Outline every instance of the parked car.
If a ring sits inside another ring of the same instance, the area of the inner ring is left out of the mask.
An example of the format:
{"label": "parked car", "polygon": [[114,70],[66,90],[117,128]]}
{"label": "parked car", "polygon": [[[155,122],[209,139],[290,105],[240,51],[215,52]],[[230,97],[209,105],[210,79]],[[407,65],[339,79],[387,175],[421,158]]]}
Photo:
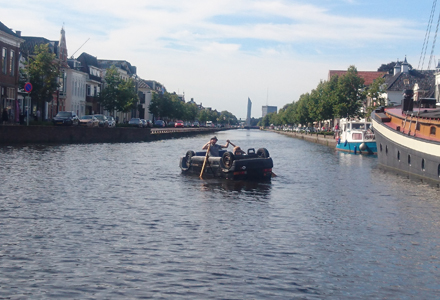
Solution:
{"label": "parked car", "polygon": [[108,120],[106,116],[101,114],[95,114],[94,116],[98,119],[99,123],[99,127],[108,127],[109,125],[109,124]]}
{"label": "parked car", "polygon": [[149,127],[148,121],[144,119],[141,119],[142,123],[143,123],[143,127],[145,128]]}
{"label": "parked car", "polygon": [[147,120],[148,127],[153,127],[153,124],[151,120]]}
{"label": "parked car", "polygon": [[175,123],[176,122],[170,121],[167,123],[166,122],[166,126],[169,127],[174,127]]}
{"label": "parked car", "polygon": [[154,124],[156,128],[157,127],[165,127],[165,122],[162,120],[156,120]]}
{"label": "parked car", "polygon": [[128,124],[133,127],[137,127],[142,128],[144,126],[142,120],[139,118],[133,118],[129,120]]}
{"label": "parked car", "polygon": [[182,128],[184,127],[184,125],[183,121],[179,120],[175,122],[174,126],[177,128],[179,127]]}
{"label": "parked car", "polygon": [[194,121],[196,122],[193,122],[192,127],[200,127],[200,125],[198,121]]}
{"label": "parked car", "polygon": [[116,126],[116,119],[115,121],[114,117],[110,116],[107,117],[108,123],[108,127],[113,128]]}
{"label": "parked car", "polygon": [[79,124],[80,126],[91,127],[98,127],[99,125],[99,121],[95,116],[91,115],[85,115],[79,118]]}
{"label": "parked car", "polygon": [[74,125],[75,126],[79,125],[79,119],[75,113],[71,111],[60,111],[53,119],[52,121],[54,125],[65,125],[70,126]]}

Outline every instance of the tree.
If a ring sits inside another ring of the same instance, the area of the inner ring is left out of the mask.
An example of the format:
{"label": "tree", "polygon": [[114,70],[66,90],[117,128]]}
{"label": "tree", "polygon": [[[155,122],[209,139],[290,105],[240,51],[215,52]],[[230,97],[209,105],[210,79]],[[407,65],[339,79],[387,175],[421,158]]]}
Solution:
{"label": "tree", "polygon": [[[394,72],[394,67],[396,66],[397,62],[391,62],[387,64],[383,64],[376,70],[379,72],[386,72],[390,74],[393,74]],[[408,66],[410,70],[413,69],[412,65],[410,64],[408,64]]]}
{"label": "tree", "polygon": [[364,100],[366,96],[362,89],[363,89],[364,85],[364,80],[357,75],[357,70],[354,66],[350,66],[346,74],[340,77],[338,81],[336,102],[334,105],[334,111],[336,116],[341,117],[351,117],[358,116]]}
{"label": "tree", "polygon": [[374,80],[372,84],[368,87],[367,91],[367,96],[372,99],[372,103],[371,104],[367,109],[367,115],[370,116],[372,111],[377,107],[380,106],[384,106],[386,98],[383,96],[386,89],[385,79],[381,77]]}
{"label": "tree", "polygon": [[42,115],[45,116],[45,102],[49,102],[53,100],[53,95],[59,86],[57,80],[60,75],[59,61],[58,62],[55,54],[50,52],[48,44],[35,45],[34,54],[29,57],[24,70],[22,73],[22,78],[28,79],[20,81],[21,88],[24,88],[25,81],[29,80],[32,84],[33,88],[30,94],[31,98],[36,101],[37,109],[42,111]]}
{"label": "tree", "polygon": [[105,81],[105,86],[102,90],[100,94],[100,102],[103,107],[107,110],[111,112],[115,111],[124,112],[129,112],[135,106],[138,101],[138,96],[136,92],[136,88],[134,80],[131,77],[127,80],[123,80],[119,74],[118,70],[115,66],[111,66],[110,68],[106,70]]}

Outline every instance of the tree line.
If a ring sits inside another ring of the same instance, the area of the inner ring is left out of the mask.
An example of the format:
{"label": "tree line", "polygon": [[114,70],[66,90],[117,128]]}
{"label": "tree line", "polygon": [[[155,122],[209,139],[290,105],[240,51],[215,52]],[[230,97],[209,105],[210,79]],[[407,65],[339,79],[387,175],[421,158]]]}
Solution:
{"label": "tree line", "polygon": [[[33,85],[33,89],[30,95],[35,102],[37,109],[42,111],[44,116],[45,102],[49,102],[53,100],[53,95],[60,86],[58,79],[61,73],[60,63],[55,54],[50,52],[48,44],[35,45],[34,51],[27,59],[24,69],[20,69],[20,87],[23,88],[26,82],[30,81]],[[178,120],[192,121],[197,120],[203,123],[207,121],[223,124],[237,124],[237,118],[231,113],[227,111],[218,112],[215,110],[199,109],[195,103],[186,103],[180,100],[176,93],[153,93],[153,97],[148,110],[157,118],[173,120]],[[116,67],[112,66],[106,70],[104,78],[104,83],[98,98],[100,105],[106,110],[110,112],[128,112],[136,108],[139,101],[135,80],[131,78],[126,80],[122,79]]]}
{"label": "tree line", "polygon": [[[263,126],[291,124],[299,124],[307,126],[316,122],[320,122],[337,118],[352,117],[364,117],[369,115],[375,106],[384,105],[384,100],[381,96],[384,89],[384,78],[378,78],[368,87],[364,87],[364,79],[358,76],[357,70],[355,66],[350,66],[345,75],[341,76],[336,75],[331,77],[328,81],[321,81],[316,88],[309,93],[302,94],[298,100],[286,105],[277,112],[269,114],[262,118],[259,123],[259,126]],[[376,100],[372,106],[368,107],[366,101],[367,97]]]}

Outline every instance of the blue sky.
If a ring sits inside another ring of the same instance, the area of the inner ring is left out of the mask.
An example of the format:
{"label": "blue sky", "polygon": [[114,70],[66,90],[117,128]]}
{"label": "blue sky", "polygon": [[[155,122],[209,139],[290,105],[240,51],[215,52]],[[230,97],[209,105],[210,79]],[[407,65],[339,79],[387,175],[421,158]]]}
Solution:
{"label": "blue sky", "polygon": [[[407,57],[409,63],[417,68],[432,6],[432,0],[412,1],[317,0],[305,1],[194,0],[190,1],[167,0],[163,1],[144,1],[140,0],[110,1],[79,0],[66,2],[49,0],[33,1],[9,1],[1,0],[2,22],[14,30],[21,30],[23,36],[41,36],[53,40],[58,40],[63,23],[65,28],[69,57],[87,40],[91,38],[74,56],[86,52],[99,58],[125,60],[136,66],[140,77],[161,82],[171,92],[184,93],[187,100],[193,99],[207,107],[230,111],[239,118],[245,118],[248,96],[253,103],[252,116],[257,118],[261,116],[261,106],[268,104],[280,107],[299,99],[300,95],[309,92],[318,85],[320,80],[326,80],[329,70],[346,70],[351,64],[363,71],[375,71],[382,64]],[[434,33],[440,8],[436,9],[433,26]],[[425,70],[431,49],[429,45],[425,62]]]}

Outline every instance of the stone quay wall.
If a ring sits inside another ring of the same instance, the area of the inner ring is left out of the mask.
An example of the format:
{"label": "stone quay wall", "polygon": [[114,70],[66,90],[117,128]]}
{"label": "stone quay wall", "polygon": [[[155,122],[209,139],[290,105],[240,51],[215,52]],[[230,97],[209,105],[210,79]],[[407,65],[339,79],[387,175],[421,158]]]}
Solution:
{"label": "stone quay wall", "polygon": [[311,134],[293,132],[285,131],[272,131],[274,132],[288,136],[305,140],[307,141],[316,143],[324,145],[335,148],[337,144],[337,140],[335,139],[333,135],[326,135],[313,133]]}
{"label": "stone quay wall", "polygon": [[0,126],[0,145],[29,144],[64,144],[103,143],[118,143],[141,142],[164,139],[177,138],[218,131],[226,129],[220,128],[166,128],[162,129],[156,128],[133,128],[127,127],[105,128],[93,128],[66,126]]}

